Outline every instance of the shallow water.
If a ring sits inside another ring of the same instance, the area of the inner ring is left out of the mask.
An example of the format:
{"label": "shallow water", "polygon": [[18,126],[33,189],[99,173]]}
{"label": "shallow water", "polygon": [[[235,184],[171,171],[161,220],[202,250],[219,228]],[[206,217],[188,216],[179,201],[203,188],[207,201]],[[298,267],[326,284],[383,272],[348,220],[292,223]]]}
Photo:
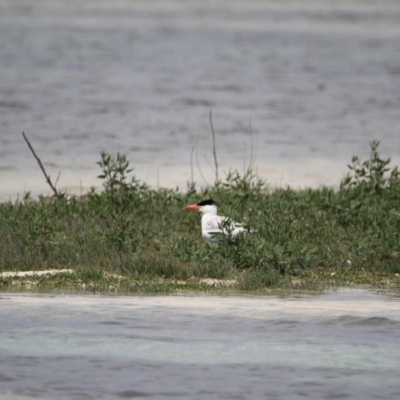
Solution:
{"label": "shallow water", "polygon": [[[155,185],[184,187],[191,178],[190,155],[196,141],[199,164],[207,182],[212,184],[213,174],[205,157],[212,163],[211,141],[208,114],[212,109],[221,175],[231,167],[240,169],[249,164],[251,143],[259,174],[273,186],[299,186],[338,185],[353,155],[368,156],[368,142],[374,138],[381,139],[381,152],[398,162],[400,158],[399,114],[400,104],[400,3],[396,0],[347,1],[305,0],[297,1],[217,0],[210,2],[191,0],[134,1],[76,0],[0,0],[0,199],[28,191],[36,194],[49,191],[42,174],[22,138],[21,131],[26,132],[53,179],[61,172],[59,185],[79,193],[94,184],[99,186],[97,161],[101,150],[125,153],[131,161],[139,178]],[[192,162],[195,181],[204,184],[194,155]]]}
{"label": "shallow water", "polygon": [[302,296],[286,298],[245,296],[167,296],[119,297],[97,296],[2,294],[0,301],[0,394],[2,399],[38,398],[45,399],[173,398],[208,399],[334,399],[341,398],[364,399],[398,399],[400,394],[398,375],[400,364],[399,331],[400,325],[400,298],[364,290],[342,290],[337,293],[315,296]]}

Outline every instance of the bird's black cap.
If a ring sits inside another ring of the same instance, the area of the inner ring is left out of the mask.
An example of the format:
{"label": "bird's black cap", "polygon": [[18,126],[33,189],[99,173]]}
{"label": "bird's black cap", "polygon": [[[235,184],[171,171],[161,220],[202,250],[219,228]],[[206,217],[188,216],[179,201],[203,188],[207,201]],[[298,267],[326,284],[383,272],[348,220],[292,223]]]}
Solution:
{"label": "bird's black cap", "polygon": [[209,199],[205,200],[204,200],[198,203],[197,202],[197,206],[215,205],[218,205],[213,201],[215,200]]}

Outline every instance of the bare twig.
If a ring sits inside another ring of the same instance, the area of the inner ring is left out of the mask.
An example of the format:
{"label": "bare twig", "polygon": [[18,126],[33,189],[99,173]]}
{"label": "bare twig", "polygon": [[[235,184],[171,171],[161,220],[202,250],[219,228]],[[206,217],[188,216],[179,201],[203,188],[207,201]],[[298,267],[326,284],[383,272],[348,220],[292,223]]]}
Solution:
{"label": "bare twig", "polygon": [[147,171],[146,179],[145,183],[148,184],[149,180],[149,177],[151,166],[150,164]]}
{"label": "bare twig", "polygon": [[215,134],[213,125],[212,120],[212,112],[210,109],[209,119],[210,121],[211,131],[213,139],[213,153],[215,165],[215,170],[216,182],[220,181],[219,180],[218,173],[218,166],[216,150],[216,145]]}
{"label": "bare twig", "polygon": [[255,166],[255,162],[257,157],[258,141],[258,132],[256,135],[256,142],[254,145],[254,139],[252,125],[251,115],[250,113],[249,122],[249,127],[251,143],[250,160],[250,169],[253,170]]}
{"label": "bare twig", "polygon": [[196,158],[196,162],[200,175],[204,182],[206,186],[210,186],[209,185],[204,176],[201,169],[198,157],[198,139],[197,137],[196,148],[196,154],[195,152]]}
{"label": "bare twig", "polygon": [[[59,195],[59,194],[55,186],[52,182],[50,177],[46,172],[41,161],[37,155],[36,154],[31,144],[27,138],[24,132],[22,132],[23,137],[32,153],[39,165],[45,177],[47,182],[51,188],[54,193],[54,194],[57,198]],[[56,185],[58,181],[58,177],[56,183]]]}
{"label": "bare twig", "polygon": [[252,170],[254,166],[254,151],[253,134],[253,128],[251,125],[251,113],[249,118],[250,136],[250,141],[251,145],[250,150],[250,169]]}
{"label": "bare twig", "polygon": [[56,187],[58,183],[61,173],[61,171],[59,171],[57,178],[55,182],[54,187]]}
{"label": "bare twig", "polygon": [[[243,170],[244,175],[246,172],[247,154],[247,146],[245,141],[244,144],[244,155]],[[251,163],[251,159],[250,160],[250,165]],[[249,156],[251,157],[251,155]]]}
{"label": "bare twig", "polygon": [[206,154],[204,154],[204,157],[207,163],[214,174],[215,174],[215,170],[211,163],[208,159]]}
{"label": "bare twig", "polygon": [[194,177],[193,164],[193,155],[196,145],[196,143],[194,143],[191,151],[190,159],[191,175],[191,182],[193,185],[194,181]]}

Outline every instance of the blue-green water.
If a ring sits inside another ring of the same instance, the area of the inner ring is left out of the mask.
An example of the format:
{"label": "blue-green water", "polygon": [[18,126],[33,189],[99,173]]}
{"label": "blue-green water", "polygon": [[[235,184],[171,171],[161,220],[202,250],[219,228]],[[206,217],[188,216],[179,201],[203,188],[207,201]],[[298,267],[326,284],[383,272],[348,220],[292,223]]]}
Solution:
{"label": "blue-green water", "polygon": [[327,185],[338,186],[354,154],[366,159],[369,155],[369,140],[380,139],[382,155],[400,162],[399,108],[400,103],[400,2],[396,0],[134,0],[0,0],[0,200],[31,190],[34,195],[50,190],[20,133],[25,131],[53,179],[61,172],[59,186],[80,193],[95,185],[99,186],[97,162],[101,151],[126,153],[139,178],[153,185],[186,188],[186,182],[191,179],[191,154],[193,146],[197,144],[192,160],[194,181],[204,186],[200,171],[208,183],[213,183],[214,174],[207,161],[212,159],[212,145],[208,116],[212,109],[221,178],[230,167],[242,171],[244,164],[249,165],[252,141],[257,172],[273,186],[296,187]]}
{"label": "blue-green water", "polygon": [[363,399],[399,399],[398,372],[400,368],[400,302],[398,298],[365,290],[347,290],[320,296],[303,296],[291,298],[228,296],[161,296],[129,297],[2,294],[0,301],[0,399],[38,398],[45,399],[177,398],[194,399],[330,399],[342,398]]}

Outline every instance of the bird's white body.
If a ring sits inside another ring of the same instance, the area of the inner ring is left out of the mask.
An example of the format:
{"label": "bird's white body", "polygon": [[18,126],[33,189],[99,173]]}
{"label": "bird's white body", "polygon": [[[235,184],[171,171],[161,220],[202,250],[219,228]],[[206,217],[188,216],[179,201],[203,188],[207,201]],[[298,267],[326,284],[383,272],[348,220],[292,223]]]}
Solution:
{"label": "bird's white body", "polygon": [[247,229],[242,225],[237,223],[226,217],[217,215],[217,208],[216,204],[201,205],[200,203],[197,205],[190,205],[185,209],[198,211],[202,213],[201,226],[201,233],[205,241],[211,245],[216,245],[220,240],[219,234],[223,234],[230,239],[236,237],[241,232],[254,232],[251,230]]}

